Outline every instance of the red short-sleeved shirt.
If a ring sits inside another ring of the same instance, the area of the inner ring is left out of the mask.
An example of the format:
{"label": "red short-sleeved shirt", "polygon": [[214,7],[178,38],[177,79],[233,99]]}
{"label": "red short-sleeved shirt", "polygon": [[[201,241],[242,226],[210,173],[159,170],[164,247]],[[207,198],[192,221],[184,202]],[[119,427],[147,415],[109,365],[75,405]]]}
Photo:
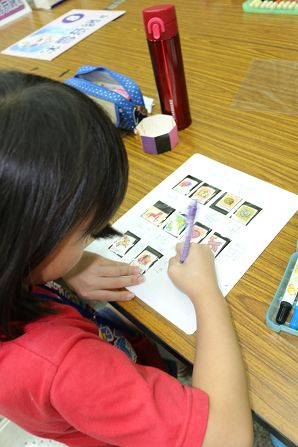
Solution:
{"label": "red short-sleeved shirt", "polygon": [[112,446],[135,447],[198,447],[202,444],[208,418],[208,396],[203,392],[195,388],[183,386],[175,379],[159,369],[134,363],[121,351],[99,338],[97,326],[90,321],[85,319],[73,308],[59,304],[55,304],[60,313],[44,317],[36,322],[28,324],[24,335],[12,341],[0,343],[0,413],[35,435],[56,440],[75,447],[101,447]]}

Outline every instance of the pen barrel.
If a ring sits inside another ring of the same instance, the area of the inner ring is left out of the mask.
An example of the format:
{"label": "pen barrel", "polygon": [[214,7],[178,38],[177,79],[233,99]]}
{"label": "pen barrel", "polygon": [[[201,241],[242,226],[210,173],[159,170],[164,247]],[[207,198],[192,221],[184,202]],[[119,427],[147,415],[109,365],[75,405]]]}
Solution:
{"label": "pen barrel", "polygon": [[184,243],[180,258],[180,262],[183,263],[185,260],[188,254],[190,246],[190,238],[187,238]]}

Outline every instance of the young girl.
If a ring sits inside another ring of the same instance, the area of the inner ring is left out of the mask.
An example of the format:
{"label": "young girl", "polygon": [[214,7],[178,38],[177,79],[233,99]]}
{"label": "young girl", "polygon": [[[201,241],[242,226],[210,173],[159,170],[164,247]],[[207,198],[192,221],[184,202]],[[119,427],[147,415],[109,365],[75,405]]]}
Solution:
{"label": "young girl", "polygon": [[122,446],[127,447],[219,447],[250,447],[252,443],[251,419],[244,368],[225,302],[217,286],[212,254],[207,246],[192,244],[188,257],[182,265],[179,261],[181,246],[177,245],[177,256],[170,261],[169,274],[174,284],[189,296],[195,307],[199,327],[192,387],[182,386],[177,380],[158,368],[139,364],[132,345],[121,338],[100,315],[94,315],[88,307],[82,309],[50,285],[49,281],[62,278],[81,296],[96,300],[131,299],[131,293],[117,289],[143,281],[138,268],[110,261],[94,255],[82,254],[90,237],[106,237],[114,233],[108,222],[121,203],[127,186],[128,170],[126,154],[119,134],[102,110],[91,100],[72,88],[42,77],[15,72],[0,72],[0,232],[1,236],[0,289],[0,413],[35,435],[60,441],[69,446],[84,447]]}

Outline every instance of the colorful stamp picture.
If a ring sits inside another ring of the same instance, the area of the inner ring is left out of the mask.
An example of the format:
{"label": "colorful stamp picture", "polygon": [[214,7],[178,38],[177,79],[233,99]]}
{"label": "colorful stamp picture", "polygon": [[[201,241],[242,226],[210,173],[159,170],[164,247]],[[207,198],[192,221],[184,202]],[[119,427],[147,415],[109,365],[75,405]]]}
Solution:
{"label": "colorful stamp picture", "polygon": [[148,271],[148,269],[152,267],[163,255],[149,246],[147,246],[131,263],[131,265],[138,266],[140,269],[142,274]]}
{"label": "colorful stamp picture", "polygon": [[236,211],[231,217],[232,218],[237,221],[245,225],[252,221],[252,220],[262,209],[248,202],[244,202]]}
{"label": "colorful stamp picture", "polygon": [[187,195],[191,193],[193,189],[201,183],[202,183],[202,181],[190,175],[186,177],[175,186],[172,189],[182,194]]}
{"label": "colorful stamp picture", "polygon": [[209,246],[215,257],[232,241],[216,232],[203,242],[204,243],[205,243]]}
{"label": "colorful stamp picture", "polygon": [[202,224],[198,222],[195,222],[195,224],[193,226],[190,243],[198,243],[202,241],[211,231],[211,229]]}
{"label": "colorful stamp picture", "polygon": [[139,237],[128,231],[127,231],[109,247],[109,251],[110,250],[114,253],[120,257],[123,257],[133,246],[137,244],[137,243],[140,239]]}
{"label": "colorful stamp picture", "polygon": [[210,204],[210,208],[212,208],[221,213],[226,214],[232,210],[242,199],[239,197],[233,194],[229,193],[226,193],[222,196],[211,205]]}
{"label": "colorful stamp picture", "polygon": [[204,204],[205,204],[211,200],[211,199],[221,190],[217,188],[208,184],[205,183],[199,187],[191,196],[192,198],[197,199],[199,203]]}
{"label": "colorful stamp picture", "polygon": [[142,215],[143,218],[152,223],[158,226],[160,226],[170,214],[172,214],[175,210],[171,207],[160,201],[159,201],[154,204],[154,206],[149,209],[143,214]]}
{"label": "colorful stamp picture", "polygon": [[164,231],[168,232],[169,233],[173,236],[178,237],[186,227],[187,223],[186,216],[176,211],[171,215],[167,221],[166,225],[163,227]]}

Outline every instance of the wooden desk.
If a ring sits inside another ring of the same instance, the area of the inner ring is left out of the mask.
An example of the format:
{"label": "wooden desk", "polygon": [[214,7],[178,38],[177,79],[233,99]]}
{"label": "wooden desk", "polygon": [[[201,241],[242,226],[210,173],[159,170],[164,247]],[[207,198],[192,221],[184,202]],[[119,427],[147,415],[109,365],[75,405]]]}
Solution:
{"label": "wooden desk", "polygon": [[[298,16],[243,14],[240,0],[192,0],[186,1],[174,1],[177,11],[193,121],[192,126],[179,134],[179,145],[171,152],[158,156],[144,155],[137,137],[133,135],[125,137],[130,163],[130,183],[127,196],[116,217],[117,218],[139,200],[190,156],[197,152],[276,185],[297,193],[297,143],[298,135],[297,116],[274,113],[243,112],[229,107],[253,59],[271,59],[297,60]],[[233,289],[227,297],[247,367],[252,408],[259,417],[290,441],[288,445],[298,444],[298,407],[297,400],[298,378],[298,339],[293,336],[279,335],[267,329],[265,322],[265,314],[277,288],[291,254],[294,250],[297,236],[297,215],[283,229]],[[155,98],[158,105],[157,95],[143,28],[141,9],[155,3],[150,0],[129,0],[117,8],[128,11],[124,16],[106,26],[51,62],[0,55],[0,68],[16,68],[62,80],[74,74],[80,64],[103,65],[132,77],[138,82],[144,94]],[[120,305],[122,310],[191,363],[194,355],[194,337],[185,335],[140,301],[136,299]],[[1,50],[71,9],[76,8],[103,9],[109,0],[70,0],[49,11],[37,11],[0,30],[0,46]],[[153,112],[160,110],[157,104]]]}

